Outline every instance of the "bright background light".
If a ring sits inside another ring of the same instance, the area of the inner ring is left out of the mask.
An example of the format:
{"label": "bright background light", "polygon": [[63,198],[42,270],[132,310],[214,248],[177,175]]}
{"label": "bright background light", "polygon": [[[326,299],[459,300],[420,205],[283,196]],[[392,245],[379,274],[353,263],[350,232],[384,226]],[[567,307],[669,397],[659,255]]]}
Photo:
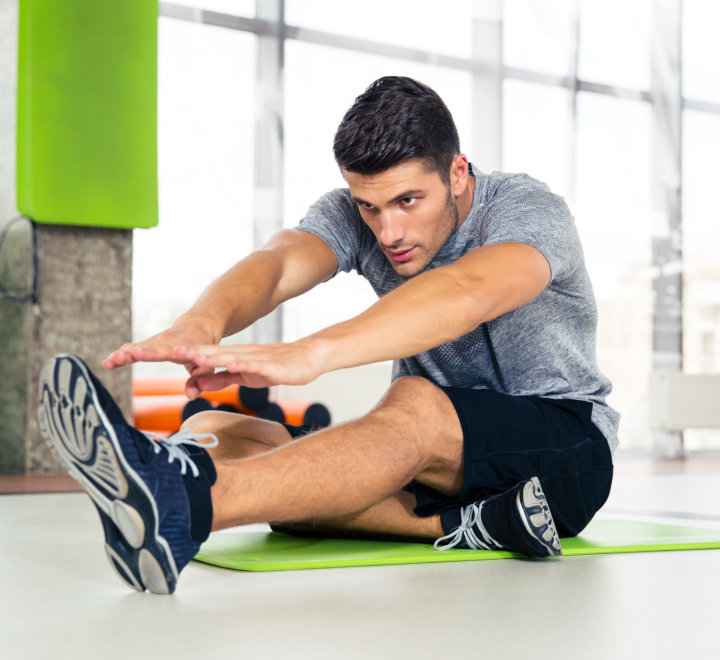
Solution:
{"label": "bright background light", "polygon": [[[598,352],[600,367],[615,383],[610,403],[622,412],[621,450],[649,449],[652,441],[647,421],[648,378],[653,368],[653,187],[652,70],[653,8],[663,3],[616,0],[497,0],[502,14],[502,170],[527,172],[566,197],[578,225],[600,309]],[[146,337],[167,327],[200,293],[211,280],[253,249],[256,37],[253,33],[161,16],[159,74],[160,227],[134,233],[134,337]],[[301,35],[285,41],[283,226],[295,226],[311,203],[327,190],[344,185],[332,158],[331,145],[338,122],[357,94],[381,75],[410,75],[434,87],[446,101],[457,122],[464,151],[473,159],[472,146],[486,126],[474,107],[472,70],[450,66],[444,58],[472,61],[478,47],[473,42],[473,20],[493,2],[455,2],[366,0],[355,4],[330,0],[285,0],[285,21]],[[694,372],[720,372],[720,214],[715,196],[720,168],[720,45],[715,28],[720,22],[720,4],[706,0],[685,0],[682,5],[682,76],[685,105],[682,122],[683,332],[684,370]],[[375,300],[369,286],[355,274],[342,276],[284,307],[283,338],[290,341],[360,312]],[[249,18],[256,16],[254,1],[183,0],[177,4]],[[438,54],[437,64],[356,50],[361,41]],[[685,435],[688,448],[718,447],[719,433],[692,432]],[[337,36],[336,47],[302,40],[302,31],[319,31]],[[574,95],[572,81],[590,84]]]}

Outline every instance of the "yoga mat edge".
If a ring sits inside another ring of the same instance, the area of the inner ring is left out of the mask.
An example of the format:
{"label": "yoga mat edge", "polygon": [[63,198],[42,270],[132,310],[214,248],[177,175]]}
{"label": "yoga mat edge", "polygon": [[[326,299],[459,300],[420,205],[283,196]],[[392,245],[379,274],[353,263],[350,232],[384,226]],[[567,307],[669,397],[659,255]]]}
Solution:
{"label": "yoga mat edge", "polygon": [[[298,537],[274,532],[231,531],[212,535],[201,548],[195,559],[201,562],[225,568],[247,571],[273,571],[360,566],[370,566],[486,560],[525,557],[520,554],[506,551],[462,550],[454,549],[438,551],[430,544],[378,541],[331,539]],[[564,556],[712,549],[720,549],[720,530],[716,530],[632,521],[597,520],[579,537],[562,539]]]}

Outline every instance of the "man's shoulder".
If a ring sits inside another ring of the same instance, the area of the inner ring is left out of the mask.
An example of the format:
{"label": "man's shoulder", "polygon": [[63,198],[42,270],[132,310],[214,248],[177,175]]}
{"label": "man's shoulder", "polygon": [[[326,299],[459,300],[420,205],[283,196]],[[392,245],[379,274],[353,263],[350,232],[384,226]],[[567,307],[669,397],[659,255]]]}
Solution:
{"label": "man's shoulder", "polygon": [[539,195],[543,197],[553,197],[560,198],[550,188],[547,184],[525,173],[517,173],[494,171],[489,174],[485,175],[483,183],[486,201],[517,198],[527,195]]}
{"label": "man's shoulder", "polygon": [[564,197],[553,192],[547,184],[525,173],[511,173],[495,171],[486,175],[481,174],[477,180],[481,190],[475,201],[484,209],[483,217],[488,218],[499,217],[504,220],[508,216],[516,218],[529,216],[534,217],[541,216],[553,218],[555,222],[561,221],[572,222],[572,216]]}
{"label": "man's shoulder", "polygon": [[355,204],[352,200],[351,194],[349,188],[337,188],[327,192],[318,199],[309,209],[308,215],[315,214],[324,214],[333,217],[350,217],[355,218],[358,214]]}
{"label": "man's shoulder", "polygon": [[359,270],[363,257],[370,247],[372,234],[364,223],[348,188],[337,188],[326,193],[311,206],[298,225],[298,229],[317,235],[327,243],[337,256],[340,271]]}
{"label": "man's shoulder", "polygon": [[299,224],[299,228],[309,230],[315,229],[329,231],[346,237],[350,234],[355,235],[359,241],[363,241],[367,230],[356,204],[352,199],[349,189],[345,188],[337,188],[326,193],[315,202],[308,210],[305,216]]}

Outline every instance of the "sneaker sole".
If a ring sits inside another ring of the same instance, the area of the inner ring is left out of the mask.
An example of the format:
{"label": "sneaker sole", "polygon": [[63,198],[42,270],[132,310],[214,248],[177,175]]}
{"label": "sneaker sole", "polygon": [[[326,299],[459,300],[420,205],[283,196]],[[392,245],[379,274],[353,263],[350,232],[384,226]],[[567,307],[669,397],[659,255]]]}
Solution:
{"label": "sneaker sole", "polygon": [[529,535],[533,537],[545,550],[547,554],[539,554],[535,556],[557,556],[562,555],[562,549],[556,527],[548,504],[540,483],[537,477],[531,477],[526,483],[517,496],[517,507],[524,525]]}
{"label": "sneaker sole", "polygon": [[148,590],[157,594],[170,594],[175,590],[178,574],[169,545],[158,532],[158,513],[156,503],[147,486],[127,462],[112,426],[100,405],[95,387],[83,363],[73,355],[59,355],[44,364],[40,375],[38,419],[43,437],[74,479],[83,487],[97,509],[104,530],[106,555],[117,574],[127,585],[138,591]]}

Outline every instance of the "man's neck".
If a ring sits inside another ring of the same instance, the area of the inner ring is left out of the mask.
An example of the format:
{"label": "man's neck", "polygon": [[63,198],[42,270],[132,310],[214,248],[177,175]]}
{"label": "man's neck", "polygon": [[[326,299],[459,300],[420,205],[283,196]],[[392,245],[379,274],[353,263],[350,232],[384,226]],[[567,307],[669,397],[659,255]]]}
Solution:
{"label": "man's neck", "polygon": [[467,185],[465,191],[457,198],[458,222],[458,226],[456,229],[460,227],[468,215],[471,208],[474,195],[475,182],[475,177],[469,174]]}

